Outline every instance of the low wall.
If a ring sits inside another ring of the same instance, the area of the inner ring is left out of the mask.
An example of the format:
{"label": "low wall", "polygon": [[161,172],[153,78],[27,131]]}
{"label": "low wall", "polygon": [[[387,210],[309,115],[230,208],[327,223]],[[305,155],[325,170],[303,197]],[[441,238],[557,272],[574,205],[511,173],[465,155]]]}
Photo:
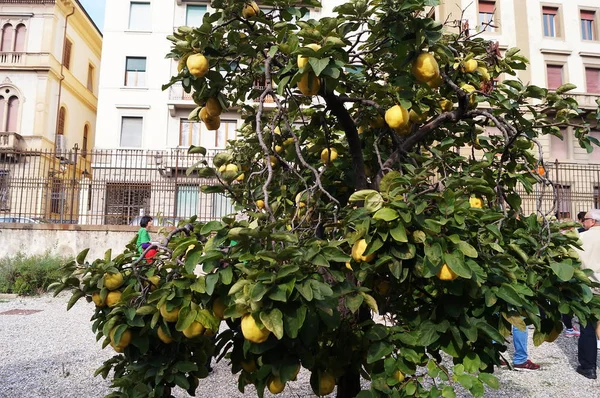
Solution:
{"label": "low wall", "polygon": [[[87,259],[91,261],[97,258],[103,258],[106,250],[112,249],[113,257],[124,250],[126,245],[134,238],[139,227],[102,225],[98,226],[48,224],[23,224],[1,223],[0,228],[0,257],[12,256],[20,252],[29,255],[43,254],[49,251],[50,253],[69,257],[73,257],[86,248],[90,248]],[[149,230],[152,240],[159,240],[158,228],[154,227]]]}

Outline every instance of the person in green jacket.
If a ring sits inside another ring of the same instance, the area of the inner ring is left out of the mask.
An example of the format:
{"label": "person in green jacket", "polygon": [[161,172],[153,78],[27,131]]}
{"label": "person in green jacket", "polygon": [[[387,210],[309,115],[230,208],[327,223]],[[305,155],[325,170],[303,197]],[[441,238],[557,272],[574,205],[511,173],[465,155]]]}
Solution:
{"label": "person in green jacket", "polygon": [[151,216],[144,216],[141,218],[140,225],[141,227],[138,232],[137,242],[136,243],[139,253],[142,254],[144,250],[150,246],[150,236],[146,228],[152,225],[153,219]]}

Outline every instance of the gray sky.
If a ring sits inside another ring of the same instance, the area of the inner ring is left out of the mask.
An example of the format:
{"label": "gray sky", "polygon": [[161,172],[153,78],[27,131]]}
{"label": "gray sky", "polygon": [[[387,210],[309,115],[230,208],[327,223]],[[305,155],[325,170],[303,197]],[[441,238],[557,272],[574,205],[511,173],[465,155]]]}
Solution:
{"label": "gray sky", "polygon": [[103,31],[104,21],[105,8],[105,4],[106,0],[79,0],[80,2],[94,21],[100,30]]}

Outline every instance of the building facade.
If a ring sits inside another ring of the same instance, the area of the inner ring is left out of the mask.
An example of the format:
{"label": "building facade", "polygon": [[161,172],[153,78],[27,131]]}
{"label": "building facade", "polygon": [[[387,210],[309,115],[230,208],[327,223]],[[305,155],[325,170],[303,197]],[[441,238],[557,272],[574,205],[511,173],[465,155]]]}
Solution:
{"label": "building facade", "polygon": [[[78,195],[67,197],[65,187],[73,181],[72,176],[91,172],[91,165],[85,154],[93,145],[96,128],[97,102],[102,36],[99,30],[77,0],[0,0],[0,157],[0,213],[7,212],[20,215],[35,214],[44,218],[54,218],[65,222],[76,219],[78,210]],[[8,189],[9,182],[34,170],[39,171],[40,177],[15,189]],[[84,157],[82,161],[76,162],[77,155],[68,154],[73,149]]]}

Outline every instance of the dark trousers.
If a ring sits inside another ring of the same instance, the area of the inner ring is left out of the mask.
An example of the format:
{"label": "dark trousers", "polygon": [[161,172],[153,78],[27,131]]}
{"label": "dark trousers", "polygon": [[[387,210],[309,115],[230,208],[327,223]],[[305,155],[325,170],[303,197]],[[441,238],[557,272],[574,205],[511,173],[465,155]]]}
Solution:
{"label": "dark trousers", "polygon": [[572,316],[570,315],[562,314],[561,318],[564,325],[566,329],[572,329],[573,327],[572,320]]}
{"label": "dark trousers", "polygon": [[578,342],[578,359],[580,364],[583,369],[595,369],[597,360],[597,340],[595,330],[596,322],[588,322],[586,326],[581,328],[581,333]]}

